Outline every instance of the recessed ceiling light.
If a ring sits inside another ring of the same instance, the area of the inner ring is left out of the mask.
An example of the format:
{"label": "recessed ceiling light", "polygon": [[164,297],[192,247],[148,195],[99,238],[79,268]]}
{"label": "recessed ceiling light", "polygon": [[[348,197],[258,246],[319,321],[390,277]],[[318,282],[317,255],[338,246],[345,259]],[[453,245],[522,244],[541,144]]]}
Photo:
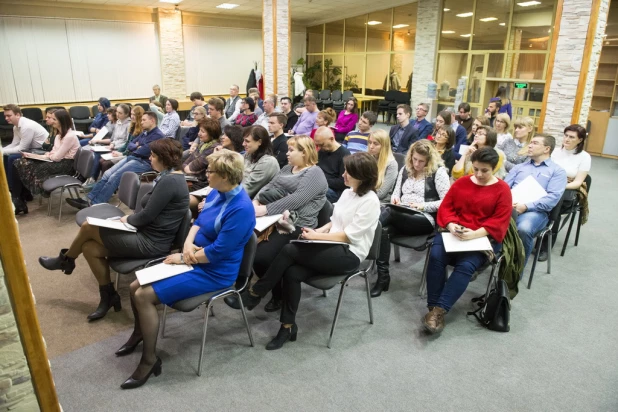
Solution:
{"label": "recessed ceiling light", "polygon": [[393,28],[395,29],[407,27],[410,25],[406,24],[396,24],[398,25],[394,25]]}
{"label": "recessed ceiling light", "polygon": [[443,34],[454,34],[457,32],[450,30],[446,30],[441,32]]}
{"label": "recessed ceiling light", "polygon": [[177,4],[181,2],[183,0],[158,0],[161,2],[166,3]]}
{"label": "recessed ceiling light", "polygon": [[526,7],[531,6],[543,4],[539,1],[527,1],[525,2],[517,3],[518,5],[522,7]]}
{"label": "recessed ceiling light", "polygon": [[496,17],[489,17],[480,19],[479,20],[483,22],[488,22],[498,20]]}
{"label": "recessed ceiling light", "polygon": [[502,22],[498,24],[501,26],[506,26],[506,23]]}
{"label": "recessed ceiling light", "polygon": [[462,13],[455,15],[458,17],[468,17],[473,16],[474,13],[472,12],[465,12],[467,13]]}
{"label": "recessed ceiling light", "polygon": [[466,38],[471,36],[471,34],[464,34],[459,36],[463,37],[467,37]]}
{"label": "recessed ceiling light", "polygon": [[378,21],[370,21],[366,24],[371,25],[378,25],[383,23],[379,21]]}
{"label": "recessed ceiling light", "polygon": [[443,11],[446,12],[450,11],[450,9],[446,8],[444,8]]}
{"label": "recessed ceiling light", "polygon": [[233,9],[239,6],[238,4],[225,3],[219,4],[221,5],[216,6],[216,8],[227,9]]}

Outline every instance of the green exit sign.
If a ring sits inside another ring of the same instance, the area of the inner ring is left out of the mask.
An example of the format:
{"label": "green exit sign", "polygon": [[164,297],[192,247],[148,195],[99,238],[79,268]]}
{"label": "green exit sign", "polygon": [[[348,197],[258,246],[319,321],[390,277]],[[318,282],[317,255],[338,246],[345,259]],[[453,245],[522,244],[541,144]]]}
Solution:
{"label": "green exit sign", "polygon": [[524,89],[528,88],[528,83],[514,83],[514,88],[519,89]]}

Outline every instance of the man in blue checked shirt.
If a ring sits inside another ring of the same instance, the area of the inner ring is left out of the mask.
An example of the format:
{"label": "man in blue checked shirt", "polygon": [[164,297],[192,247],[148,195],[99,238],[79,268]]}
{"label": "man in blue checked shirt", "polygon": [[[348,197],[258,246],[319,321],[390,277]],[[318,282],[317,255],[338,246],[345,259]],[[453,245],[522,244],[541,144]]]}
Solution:
{"label": "man in blue checked shirt", "polygon": [[526,263],[532,251],[534,236],[547,226],[551,210],[557,205],[565,190],[567,182],[567,178],[565,170],[551,160],[550,156],[555,147],[555,138],[549,135],[537,134],[531,141],[528,148],[529,161],[516,165],[505,178],[505,181],[512,189],[529,176],[533,176],[538,183],[545,189],[547,195],[533,202],[527,203],[513,203],[513,208],[517,215],[517,224],[518,232],[524,246]]}

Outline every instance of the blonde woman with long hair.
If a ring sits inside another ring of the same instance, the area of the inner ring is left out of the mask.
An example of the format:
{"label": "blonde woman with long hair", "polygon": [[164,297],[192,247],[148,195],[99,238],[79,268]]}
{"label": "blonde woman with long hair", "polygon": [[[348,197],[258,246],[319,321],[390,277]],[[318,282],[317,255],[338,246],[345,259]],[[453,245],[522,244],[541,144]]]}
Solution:
{"label": "blonde woman with long hair", "polygon": [[504,164],[507,173],[516,165],[524,162],[528,157],[528,146],[531,140],[534,136],[535,130],[534,121],[529,117],[520,117],[515,120],[514,125],[514,137],[504,140],[501,144],[498,143],[497,147],[504,152],[506,158]]}
{"label": "blonde woman with long hair", "polygon": [[499,113],[496,117],[494,124],[494,128],[497,134],[497,144],[499,145],[509,138],[513,138],[510,132],[511,122],[511,118],[505,113]]}
{"label": "blonde woman with long hair", "polygon": [[368,140],[368,152],[376,159],[378,167],[378,178],[376,186],[376,192],[381,202],[389,202],[391,194],[397,179],[398,164],[391,150],[390,137],[386,131],[380,129],[372,132]]}
{"label": "blonde woman with long hair", "polygon": [[391,199],[391,204],[409,207],[414,210],[409,212],[398,207],[391,206],[382,208],[380,219],[383,227],[379,256],[377,262],[378,279],[371,291],[371,297],[379,297],[383,291],[388,291],[390,282],[389,266],[390,252],[390,236],[397,235],[417,236],[430,234],[434,231],[436,215],[439,208],[450,187],[450,182],[447,170],[443,165],[441,156],[431,142],[425,139],[421,139],[413,144],[407,153],[405,165],[399,172],[394,190]]}

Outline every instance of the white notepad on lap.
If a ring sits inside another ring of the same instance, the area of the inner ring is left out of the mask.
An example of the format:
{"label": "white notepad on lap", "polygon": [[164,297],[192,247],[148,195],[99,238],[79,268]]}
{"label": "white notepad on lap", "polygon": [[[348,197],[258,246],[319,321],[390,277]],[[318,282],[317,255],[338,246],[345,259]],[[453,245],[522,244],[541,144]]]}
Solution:
{"label": "white notepad on lap", "polygon": [[490,242],[487,236],[470,240],[461,240],[449,232],[442,232],[442,236],[445,249],[447,253],[463,252],[472,251],[488,251],[493,250]]}
{"label": "white notepad on lap", "polygon": [[263,232],[265,230],[269,227],[276,223],[283,215],[282,214],[278,214],[276,215],[268,216],[264,216],[256,218],[256,224],[254,230],[259,233]]}
{"label": "white notepad on lap", "polygon": [[137,228],[127,223],[124,223],[117,219],[110,220],[106,219],[102,219],[91,217],[87,217],[87,220],[90,225],[109,228],[117,230],[132,232],[137,232]]}
{"label": "white notepad on lap", "polygon": [[176,265],[162,263],[135,272],[138,281],[142,286],[161,280],[194,270],[192,266],[183,264]]}

